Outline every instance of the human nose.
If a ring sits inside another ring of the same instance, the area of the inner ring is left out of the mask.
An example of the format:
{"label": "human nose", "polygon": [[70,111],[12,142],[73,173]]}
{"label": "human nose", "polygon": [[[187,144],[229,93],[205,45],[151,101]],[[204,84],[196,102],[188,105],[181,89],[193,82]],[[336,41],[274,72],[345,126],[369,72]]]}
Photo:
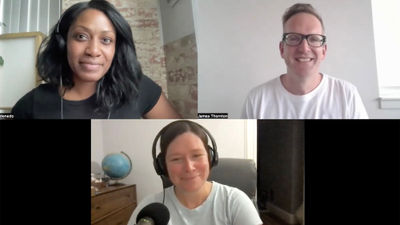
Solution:
{"label": "human nose", "polygon": [[186,172],[187,171],[192,171],[194,168],[194,163],[190,158],[186,158],[184,164]]}
{"label": "human nose", "polygon": [[310,47],[308,43],[307,38],[303,38],[299,44],[298,47],[299,50],[303,52],[306,52],[310,50]]}
{"label": "human nose", "polygon": [[92,57],[96,57],[100,55],[100,50],[99,43],[95,40],[93,39],[88,42],[88,45],[85,52],[86,54],[92,56]]}

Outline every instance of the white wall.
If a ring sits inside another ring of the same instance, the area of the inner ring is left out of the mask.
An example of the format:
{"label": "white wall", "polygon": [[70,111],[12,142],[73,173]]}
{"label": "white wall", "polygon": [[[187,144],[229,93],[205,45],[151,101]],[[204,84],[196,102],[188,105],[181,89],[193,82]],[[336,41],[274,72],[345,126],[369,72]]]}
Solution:
{"label": "white wall", "polygon": [[169,5],[166,0],[159,0],[160,6],[163,37],[163,43],[165,44],[179,39],[195,32],[194,29],[193,14],[191,0],[183,0],[179,1],[173,6]]}
{"label": "white wall", "polygon": [[[206,113],[215,112],[227,112],[230,118],[240,118],[243,104],[248,92],[254,87],[286,72],[286,66],[280,56],[278,47],[282,32],[281,17],[285,10],[298,1],[288,0],[253,0],[241,1],[221,0],[217,1],[209,0],[193,0],[194,13],[198,53],[198,68],[199,72],[198,91],[198,111]],[[378,97],[379,97],[372,22],[371,1],[347,0],[330,1],[326,0],[311,0],[307,2],[312,4],[322,16],[327,31],[328,43],[327,57],[322,64],[321,71],[333,76],[349,81],[355,85],[358,89],[368,112],[370,118],[400,118],[400,110],[387,110],[379,109]]]}
{"label": "white wall", "polygon": [[101,167],[101,162],[105,155],[104,153],[103,146],[104,139],[103,136],[103,130],[101,120],[91,120],[91,172],[104,174],[103,173]]}
{"label": "white wall", "polygon": [[17,101],[29,91],[36,87],[36,69],[35,65],[36,57],[36,43],[34,35],[30,37],[9,39],[0,39],[0,56],[2,56],[4,61],[4,65],[0,67],[0,108],[4,108],[4,112],[8,112],[10,108],[14,106]]}
{"label": "white wall", "polygon": [[[110,153],[123,151],[131,157],[133,166],[131,174],[120,182],[137,185],[137,196],[139,201],[148,195],[162,191],[162,182],[154,170],[151,150],[154,139],[160,129],[174,120],[114,120],[110,121],[100,120],[92,120],[92,147],[91,151],[92,157],[92,161],[100,165],[102,159],[106,154]],[[200,124],[210,131],[216,141],[219,157],[246,158],[252,158],[257,162],[256,156],[257,148],[256,144],[257,140],[257,124],[256,120],[195,120]]]}

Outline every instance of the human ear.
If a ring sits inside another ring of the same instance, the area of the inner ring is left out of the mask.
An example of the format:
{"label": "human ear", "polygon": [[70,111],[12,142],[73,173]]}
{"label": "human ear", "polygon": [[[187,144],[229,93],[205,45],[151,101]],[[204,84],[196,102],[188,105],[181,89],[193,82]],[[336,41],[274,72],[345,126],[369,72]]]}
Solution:
{"label": "human ear", "polygon": [[281,41],[280,40],[279,47],[281,58],[285,58],[283,57],[284,51],[284,43]]}
{"label": "human ear", "polygon": [[327,44],[326,44],[321,47],[323,48],[322,51],[323,59],[325,59],[327,51]]}

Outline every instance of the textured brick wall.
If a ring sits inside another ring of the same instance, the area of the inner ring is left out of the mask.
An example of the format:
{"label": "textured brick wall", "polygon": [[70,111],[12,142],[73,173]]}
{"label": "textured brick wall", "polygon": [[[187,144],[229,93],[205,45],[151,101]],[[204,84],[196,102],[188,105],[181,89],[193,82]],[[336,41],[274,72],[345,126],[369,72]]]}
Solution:
{"label": "textured brick wall", "polygon": [[171,101],[184,118],[197,118],[197,99],[198,94],[197,87],[197,50],[195,34],[191,34],[180,39],[169,43],[164,46],[166,58],[167,78],[167,83],[169,96]]}
{"label": "textured brick wall", "polygon": [[[142,67],[143,72],[162,87],[163,91],[167,94],[167,83],[165,61],[165,57],[161,40],[161,33],[159,19],[158,4],[158,0],[109,0],[119,11],[131,26],[136,47],[138,59]],[[64,0],[62,6],[63,10],[78,2],[82,2],[82,0]]]}

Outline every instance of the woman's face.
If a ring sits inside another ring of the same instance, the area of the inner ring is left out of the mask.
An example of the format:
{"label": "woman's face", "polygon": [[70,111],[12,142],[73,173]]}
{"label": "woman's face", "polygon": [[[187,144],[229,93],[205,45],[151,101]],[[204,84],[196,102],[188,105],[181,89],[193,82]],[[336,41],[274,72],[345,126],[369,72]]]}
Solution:
{"label": "woman's face", "polygon": [[185,132],[174,139],[168,146],[165,159],[169,178],[174,185],[177,191],[192,192],[200,190],[207,180],[210,171],[209,166],[208,155],[202,141],[198,136],[191,132]]}
{"label": "woman's face", "polygon": [[67,56],[69,65],[73,73],[73,78],[74,82],[96,82],[104,76],[111,66],[115,51],[116,36],[116,32],[111,22],[103,12],[93,9],[87,9],[81,13],[73,24],[69,28],[67,39]]}

